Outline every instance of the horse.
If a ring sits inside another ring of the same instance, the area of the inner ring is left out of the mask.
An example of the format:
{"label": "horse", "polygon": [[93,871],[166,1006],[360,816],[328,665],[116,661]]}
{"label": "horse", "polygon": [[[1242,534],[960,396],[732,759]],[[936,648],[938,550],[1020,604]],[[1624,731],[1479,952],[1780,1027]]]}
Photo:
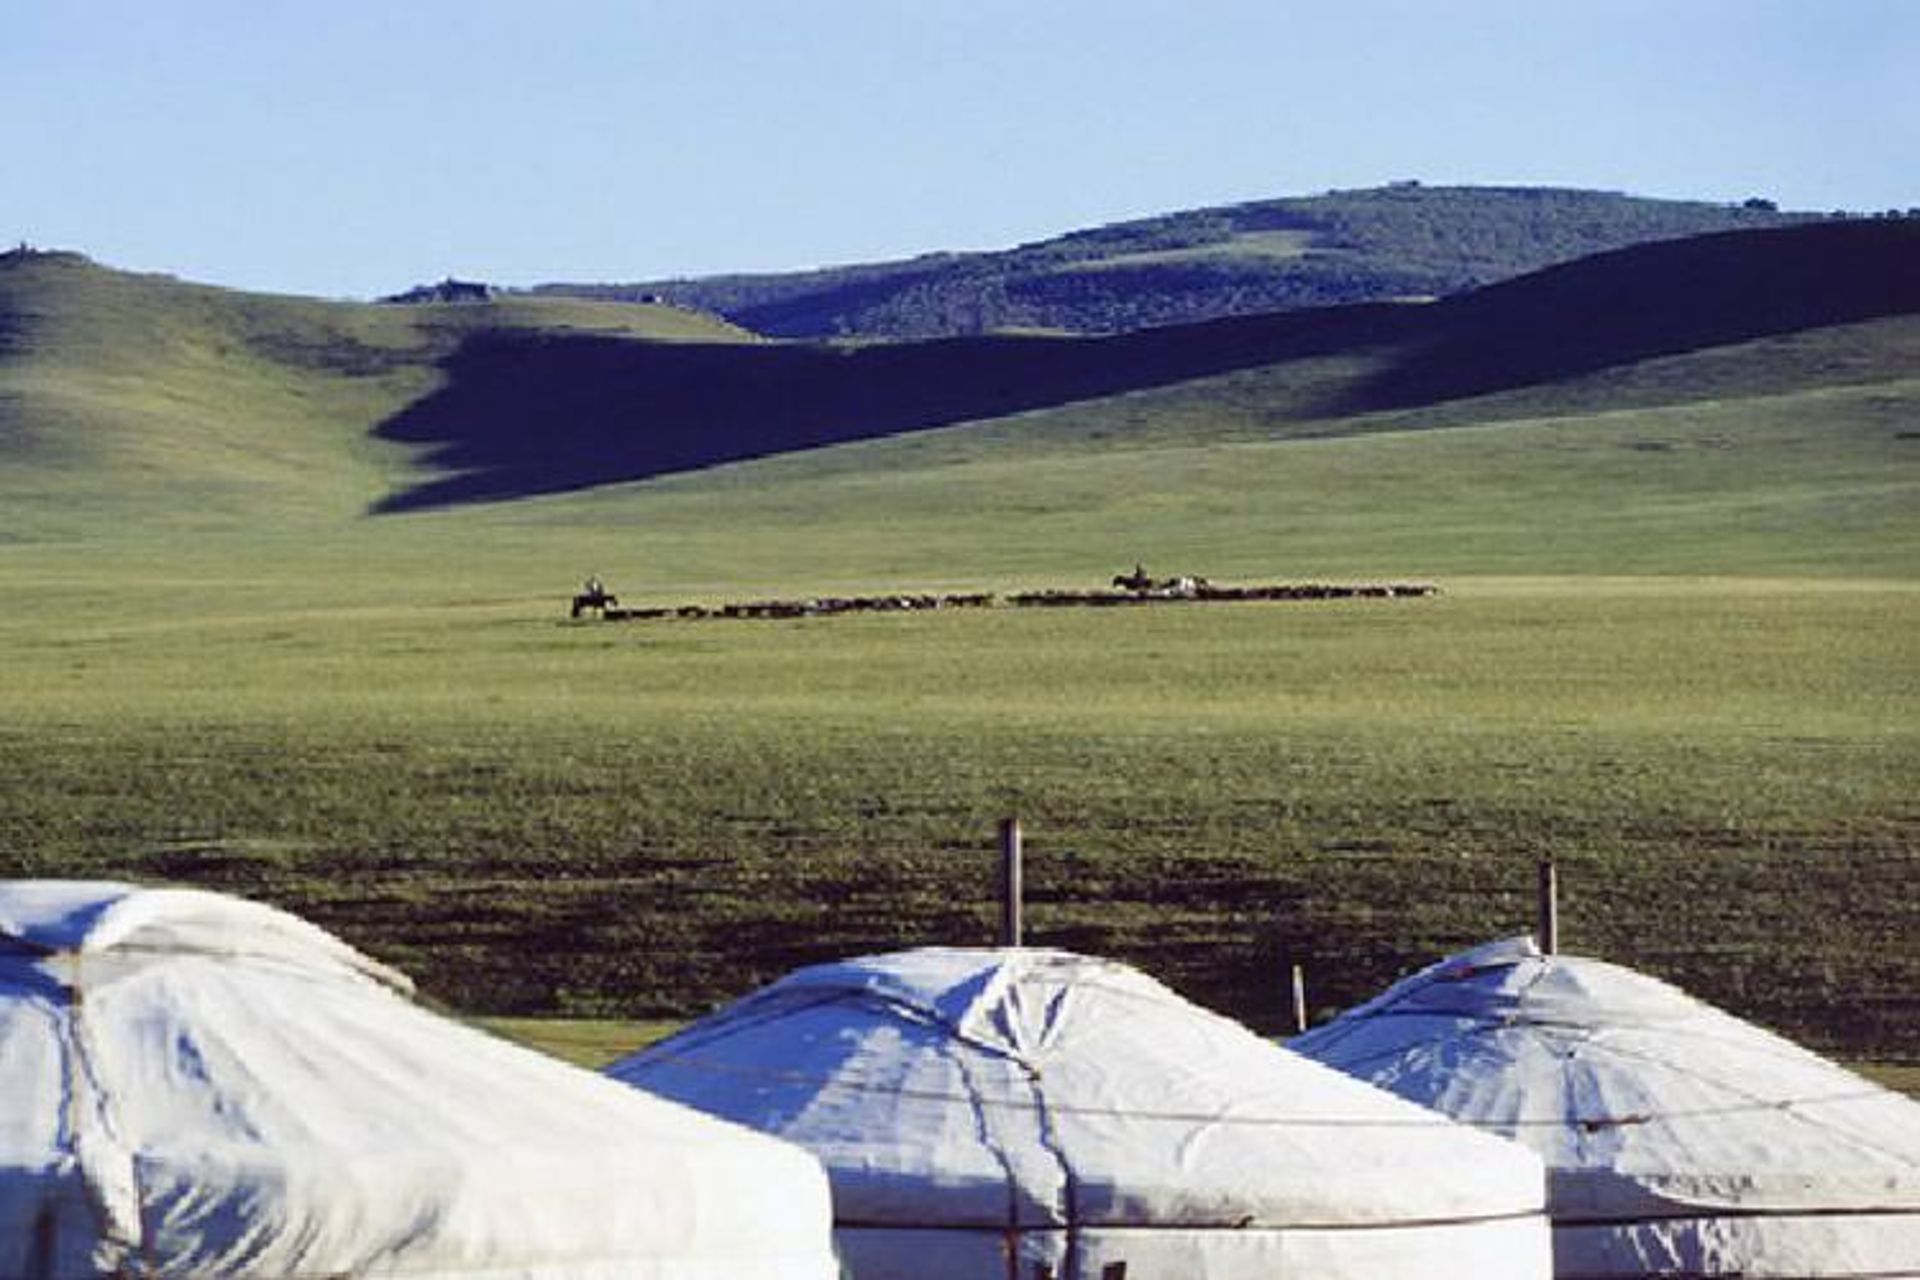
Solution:
{"label": "horse", "polygon": [[590,609],[599,609],[604,617],[605,610],[618,604],[618,597],[607,591],[604,586],[596,577],[585,582],[581,592],[572,597],[570,617],[577,619]]}

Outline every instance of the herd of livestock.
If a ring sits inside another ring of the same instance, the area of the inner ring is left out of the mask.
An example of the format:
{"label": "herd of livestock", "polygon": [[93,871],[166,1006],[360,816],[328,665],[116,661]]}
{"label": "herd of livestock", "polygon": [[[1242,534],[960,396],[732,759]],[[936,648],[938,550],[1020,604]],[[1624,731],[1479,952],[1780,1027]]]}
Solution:
{"label": "herd of livestock", "polygon": [[829,596],[763,600],[718,605],[624,606],[593,579],[573,599],[569,616],[575,619],[591,616],[614,621],[680,618],[784,619],[875,612],[892,612],[993,607],[1003,603],[1017,607],[1091,607],[1178,603],[1416,598],[1439,594],[1436,584],[1400,582],[1355,584],[1307,583],[1236,586],[1214,585],[1204,578],[1182,577],[1156,580],[1116,577],[1111,588],[1090,590],[1052,589],[1017,592],[1003,597],[992,593],[896,593],[868,596]]}

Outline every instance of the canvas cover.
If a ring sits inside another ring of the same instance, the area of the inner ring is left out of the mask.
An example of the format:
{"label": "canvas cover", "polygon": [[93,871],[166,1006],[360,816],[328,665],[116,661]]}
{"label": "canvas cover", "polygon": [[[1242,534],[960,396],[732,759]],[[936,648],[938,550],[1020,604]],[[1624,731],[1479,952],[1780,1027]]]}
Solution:
{"label": "canvas cover", "polygon": [[410,1001],[408,981],[310,924],[260,905],[206,892],[45,881],[0,883],[0,1276],[23,1279],[137,1275],[202,1280],[347,1276],[553,1280],[820,1280],[833,1276],[826,1181],[816,1161],[798,1149],[634,1091],[430,1013]]}
{"label": "canvas cover", "polygon": [[1520,1140],[1547,1162],[1558,1276],[1564,1277],[1715,1276],[1774,1277],[1920,1277],[1920,1105],[1651,977],[1593,959],[1541,953],[1529,938],[1492,943],[1440,961],[1342,1016],[1289,1042],[1292,1048],[1459,1120]]}
{"label": "canvas cover", "polygon": [[1461,1127],[1287,1052],[1124,966],[1056,951],[934,949],[856,959],[803,969],[609,1068],[616,1078],[802,1144],[828,1166],[843,1257],[858,1280],[1030,1280],[1038,1263],[1063,1280],[1096,1280],[1111,1263],[1126,1262],[1128,1280],[1518,1279],[1548,1274],[1542,1167],[1530,1151]]}

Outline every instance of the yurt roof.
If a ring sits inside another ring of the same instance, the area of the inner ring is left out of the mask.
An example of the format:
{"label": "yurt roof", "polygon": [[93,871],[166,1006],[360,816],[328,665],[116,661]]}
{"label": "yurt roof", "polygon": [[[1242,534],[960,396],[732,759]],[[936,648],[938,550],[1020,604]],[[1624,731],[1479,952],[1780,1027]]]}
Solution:
{"label": "yurt roof", "polygon": [[1464,1122],[1526,1142],[1547,1160],[1556,1222],[1718,1209],[1750,1214],[1920,1210],[1920,1105],[1773,1033],[1712,1007],[1655,978],[1595,959],[1541,952],[1528,937],[1495,942],[1441,960],[1328,1023],[1290,1041],[1292,1048]]}
{"label": "yurt roof", "polygon": [[304,921],[268,907],[208,892],[107,883],[0,882],[0,1274],[79,1276],[129,1270],[210,1278],[351,1274],[510,1275],[531,1280],[745,1276],[768,1280],[833,1276],[826,1184],[816,1161],[796,1148],[629,1089],[429,1012],[410,1001],[406,979]]}
{"label": "yurt roof", "polygon": [[263,904],[201,890],[140,887],[126,883],[93,881],[17,881],[0,885],[0,948],[23,954],[79,958],[110,953],[224,956],[299,965],[317,972],[331,970],[360,975],[404,993],[413,993],[413,984],[404,975],[373,960],[313,924]]}
{"label": "yurt roof", "polygon": [[798,1142],[819,1155],[833,1178],[836,1217],[843,1225],[1041,1227],[1062,1223],[1237,1228],[1304,1223],[1338,1227],[1448,1222],[1539,1213],[1543,1174],[1535,1157],[1514,1145],[1469,1130],[1281,1049],[1124,965],[1053,950],[926,948],[804,968],[609,1068],[620,1079]]}

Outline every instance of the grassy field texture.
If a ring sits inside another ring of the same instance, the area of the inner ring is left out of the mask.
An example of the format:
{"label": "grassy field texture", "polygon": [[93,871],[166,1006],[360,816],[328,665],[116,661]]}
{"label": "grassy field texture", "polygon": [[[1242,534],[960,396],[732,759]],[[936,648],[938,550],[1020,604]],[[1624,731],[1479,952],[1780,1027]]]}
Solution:
{"label": "grassy field texture", "polygon": [[1439,599],[1057,612],[1011,610],[783,623],[561,624],[557,603],[287,606],[220,614],[185,590],[177,613],[96,622],[37,637],[10,619],[0,735],[0,842],[8,875],[144,875],[231,888],[299,909],[411,971],[436,995],[475,1012],[650,1016],[691,1014],[801,962],[916,943],[990,941],[993,822],[1012,812],[1028,825],[1033,940],[1132,959],[1198,998],[1269,1026],[1281,1015],[1283,960],[1306,963],[1317,1005],[1344,1005],[1441,950],[1528,927],[1533,859],[1562,861],[1568,947],[1643,965],[1739,1011],[1820,1041],[1884,1055],[1916,1044],[1915,739],[1920,588],[1894,580],[1454,580]]}
{"label": "grassy field texture", "polygon": [[497,1035],[519,1042],[578,1066],[597,1070],[632,1051],[664,1037],[685,1024],[678,1021],[649,1021],[506,1017],[484,1017],[471,1020],[474,1024]]}
{"label": "grassy field texture", "polygon": [[[1920,1060],[1920,487],[1916,321],[1891,317],[1631,359],[1507,383],[1472,397],[1401,403],[1419,363],[1350,347],[975,423],[572,493],[374,517],[367,508],[437,475],[373,427],[447,385],[445,324],[510,330],[513,313],[249,300],[38,261],[78,276],[12,289],[0,333],[0,875],[135,876],[229,888],[299,910],[417,976],[429,994],[471,1014],[678,1019],[807,961],[918,943],[990,941],[993,824],[1010,813],[1027,824],[1032,940],[1130,959],[1196,999],[1272,1029],[1284,1016],[1286,962],[1303,962],[1317,1010],[1346,1005],[1444,951],[1529,927],[1535,859],[1562,862],[1567,947],[1646,968],[1740,1014],[1859,1058]],[[567,623],[565,598],[592,571],[633,604],[892,591],[1096,586],[1135,563],[1227,581],[1433,578],[1436,599],[872,616],[800,622]],[[560,440],[535,400],[488,425]],[[615,326],[693,322],[645,308],[592,314]]]}

